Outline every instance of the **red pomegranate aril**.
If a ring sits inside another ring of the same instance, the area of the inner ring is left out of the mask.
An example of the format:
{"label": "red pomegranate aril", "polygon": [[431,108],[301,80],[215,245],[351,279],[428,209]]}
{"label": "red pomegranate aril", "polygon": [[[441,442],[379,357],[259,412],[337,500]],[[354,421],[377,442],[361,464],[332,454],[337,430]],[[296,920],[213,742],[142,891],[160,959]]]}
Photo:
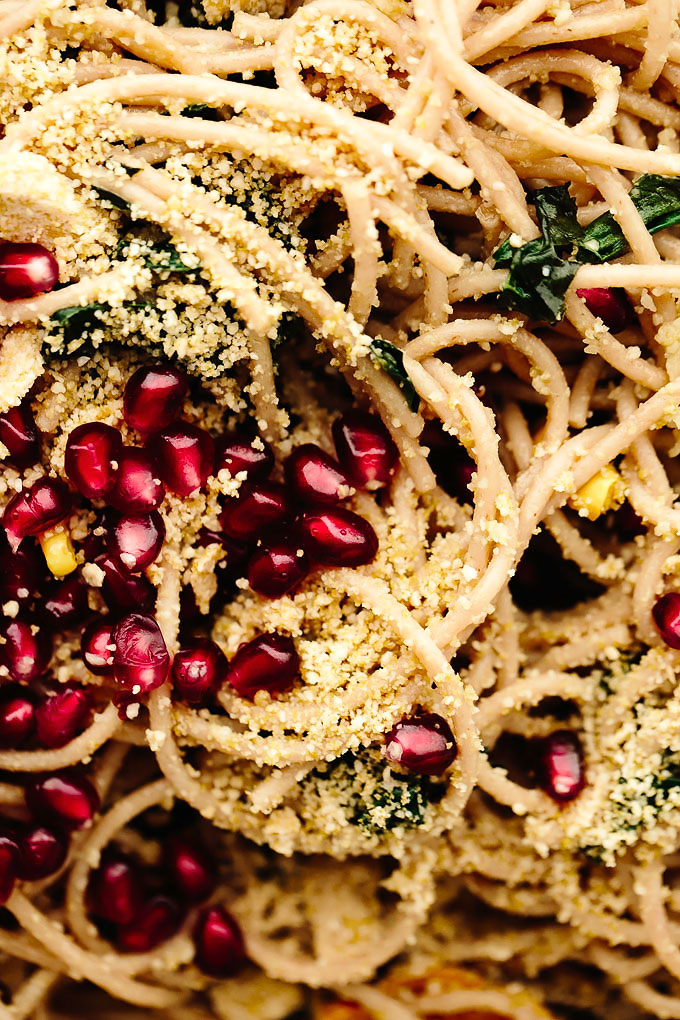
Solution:
{"label": "red pomegranate aril", "polygon": [[123,446],[121,434],[117,429],[110,425],[99,422],[90,422],[76,427],[70,433],[67,440],[65,455],[65,470],[69,479],[80,494],[89,499],[105,499],[112,491],[115,485]]}
{"label": "red pomegranate aril", "polygon": [[217,878],[217,864],[204,846],[194,837],[188,834],[171,837],[164,847],[164,860],[166,869],[172,882],[172,887],[180,893],[185,900],[198,903],[206,899],[215,889]]}
{"label": "red pomegranate aril", "polygon": [[91,822],[99,808],[99,796],[90,781],[76,772],[50,774],[35,779],[24,789],[27,806],[39,820],[52,821],[66,829],[79,829]]}
{"label": "red pomegranate aril", "polygon": [[10,677],[16,682],[28,684],[42,676],[47,670],[52,654],[52,638],[44,627],[35,629],[27,620],[17,618],[3,623],[0,627],[0,665],[5,667]]}
{"label": "red pomegranate aril", "polygon": [[48,586],[47,592],[41,601],[39,612],[40,619],[51,629],[67,630],[72,628],[83,621],[89,612],[87,589],[80,578],[76,575],[72,575]]}
{"label": "red pomegranate aril", "polygon": [[37,428],[30,406],[26,401],[0,414],[0,442],[6,447],[8,454],[5,459],[15,467],[21,470],[36,464],[40,456],[40,434]]}
{"label": "red pomegranate aril", "polygon": [[227,660],[219,646],[213,641],[206,639],[195,642],[190,648],[182,649],[174,658],[172,669],[172,679],[175,692],[182,699],[192,705],[205,705],[210,701],[225,681],[227,673]]}
{"label": "red pomegranate aril", "polygon": [[213,439],[209,432],[191,423],[184,421],[178,421],[164,428],[153,436],[150,442],[150,447],[161,478],[169,490],[180,496],[186,497],[203,488],[213,470],[215,454]]}
{"label": "red pomegranate aril", "polygon": [[268,478],[274,465],[274,455],[269,445],[258,435],[250,437],[234,433],[218,438],[216,445],[215,474],[226,468],[232,477],[244,473],[248,481],[262,481]]}
{"label": "red pomegranate aril", "polygon": [[158,556],[162,547],[166,531],[163,519],[157,511],[147,514],[133,514],[121,516],[113,527],[110,539],[110,549],[121,561],[124,567],[132,573],[140,572],[150,565]]}
{"label": "red pomegranate aril", "polygon": [[108,502],[122,513],[149,513],[159,508],[165,496],[165,489],[153,460],[148,451],[137,447],[126,447],[122,449],[119,460],[119,467],[115,485],[108,498]]}
{"label": "red pomegranate aril", "polygon": [[335,504],[350,494],[351,484],[347,476],[336,461],[315,444],[307,443],[296,448],[287,459],[284,467],[286,479],[291,492],[299,501],[309,504]]}
{"label": "red pomegranate aril", "polygon": [[265,534],[270,530],[280,526],[289,517],[291,510],[287,493],[281,484],[264,482],[257,484],[247,484],[242,487],[238,496],[227,500],[220,515],[220,525],[228,536],[239,541],[249,542]]}
{"label": "red pomegranate aril", "polygon": [[222,906],[212,906],[201,913],[194,930],[194,940],[196,948],[196,963],[203,972],[211,976],[223,978],[233,975],[243,968],[247,960],[244,942],[239,926],[233,917]]}
{"label": "red pomegranate aril", "polygon": [[680,593],[674,592],[667,592],[658,599],[652,609],[652,616],[655,624],[664,642],[669,646],[676,649],[680,649]]}
{"label": "red pomegranate aril", "polygon": [[338,458],[353,484],[360,488],[375,489],[385,486],[391,478],[398,463],[399,456],[397,447],[383,423],[377,416],[357,410],[351,410],[334,421],[332,431]]}
{"label": "red pomegranate aril", "polygon": [[58,871],[64,863],[68,850],[68,842],[67,837],[56,829],[35,822],[18,836],[19,853],[17,868],[18,877],[23,880],[34,881],[48,877]]}
{"label": "red pomegranate aril", "polygon": [[278,598],[291,591],[306,577],[309,571],[309,560],[298,543],[286,540],[264,544],[253,553],[248,566],[248,581],[252,589],[257,593],[268,598]]}
{"label": "red pomegranate aril", "polygon": [[108,553],[104,553],[95,560],[96,565],[102,569],[105,575],[101,588],[101,593],[108,608],[116,614],[137,608],[141,611],[147,611],[153,608],[156,600],[156,590],[153,584],[143,575],[131,575],[123,566],[117,558]]}
{"label": "red pomegranate aril", "polygon": [[187,378],[182,371],[172,365],[158,363],[140,368],[129,379],[124,392],[124,417],[129,426],[144,434],[162,429],[169,425],[179,416],[188,388]]}
{"label": "red pomegranate aril", "polygon": [[18,845],[10,836],[0,835],[0,904],[6,903],[14,888],[17,877],[17,868],[19,853]]}
{"label": "red pomegranate aril", "polygon": [[443,773],[455,759],[457,754],[457,745],[453,734],[445,719],[435,713],[421,713],[411,718],[402,720],[396,724],[386,738],[385,747],[385,757],[392,763],[400,765],[411,771],[426,775],[438,775]]}
{"label": "red pomegranate aril", "polygon": [[241,645],[229,664],[227,680],[240,696],[252,700],[257,691],[266,690],[271,696],[284,693],[291,689],[299,676],[300,666],[299,657],[292,637],[273,632],[260,635],[248,642]]}
{"label": "red pomegranate aril", "polygon": [[141,906],[132,922],[119,928],[117,936],[117,945],[122,952],[149,952],[173,936],[179,929],[183,920],[183,911],[175,900],[167,896],[160,894],[153,897]]}
{"label": "red pomegranate aril", "polygon": [[104,616],[99,616],[88,624],[82,635],[81,642],[81,655],[88,670],[95,675],[100,676],[113,675],[113,649],[112,634],[113,624],[109,618]]}
{"label": "red pomegranate aril", "polygon": [[156,620],[151,616],[139,613],[130,613],[117,623],[112,632],[112,642],[115,646],[113,668],[115,679],[124,690],[135,695],[148,693],[162,685],[167,678],[170,662],[165,642]]}
{"label": "red pomegranate aril", "polygon": [[57,259],[46,247],[37,243],[0,241],[0,298],[5,301],[12,301],[32,298],[40,294],[53,290],[59,278],[59,269]]}
{"label": "red pomegranate aril", "polygon": [[0,693],[0,747],[16,749],[22,746],[35,731],[35,709],[32,697],[19,687],[8,687],[2,689]]}
{"label": "red pomegranate aril", "polygon": [[12,551],[16,551],[24,538],[41,534],[65,518],[71,510],[71,501],[68,489],[62,480],[44,477],[38,480],[29,488],[24,490],[13,497],[7,505],[3,514],[2,523]]}
{"label": "red pomegranate aril", "polygon": [[297,528],[301,544],[312,560],[324,566],[335,566],[354,567],[372,562],[378,550],[378,538],[370,523],[358,515],[344,508],[338,507],[331,509],[305,510],[298,519]]}
{"label": "red pomegranate aril", "polygon": [[0,550],[0,605],[12,600],[16,601],[21,605],[30,602],[45,574],[45,564],[44,559],[33,542],[24,541],[19,549],[13,552],[4,543],[3,537],[3,546]]}
{"label": "red pomegranate aril", "polygon": [[551,798],[559,802],[567,802],[574,799],[585,786],[585,772],[582,747],[578,734],[569,730],[559,730],[554,732],[539,742],[539,773],[540,785]]}
{"label": "red pomegranate aril", "polygon": [[64,746],[85,729],[91,719],[92,711],[90,698],[87,692],[79,688],[73,687],[49,696],[36,707],[35,712],[36,731],[39,742],[46,748],[56,748]]}
{"label": "red pomegranate aril", "polygon": [[129,925],[134,919],[143,901],[143,887],[139,870],[133,861],[123,855],[110,853],[92,875],[90,889],[93,912],[102,919],[121,925]]}
{"label": "red pomegranate aril", "polygon": [[585,303],[590,312],[601,320],[610,332],[617,333],[635,324],[634,314],[624,290],[619,288],[584,288],[577,290],[577,294]]}

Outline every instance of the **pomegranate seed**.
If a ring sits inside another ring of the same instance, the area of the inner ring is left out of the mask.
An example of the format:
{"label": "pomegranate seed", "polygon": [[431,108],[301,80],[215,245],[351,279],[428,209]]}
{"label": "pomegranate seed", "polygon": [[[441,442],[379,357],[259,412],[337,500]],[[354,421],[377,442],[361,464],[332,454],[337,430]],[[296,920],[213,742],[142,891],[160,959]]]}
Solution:
{"label": "pomegranate seed", "polygon": [[165,525],[162,517],[156,510],[149,514],[138,514],[121,516],[113,528],[110,541],[110,549],[121,561],[126,569],[132,573],[140,572],[150,565],[159,555],[165,536]]}
{"label": "pomegranate seed", "polygon": [[179,416],[188,389],[187,376],[173,365],[157,363],[138,369],[129,380],[124,390],[124,417],[129,426],[144,434],[162,429],[169,425]]}
{"label": "pomegranate seed", "polygon": [[325,566],[337,566],[354,567],[372,562],[378,550],[378,539],[370,523],[363,518],[349,510],[339,507],[331,509],[305,510],[298,519],[297,526],[302,546],[313,560]]}
{"label": "pomegranate seed", "polygon": [[7,685],[0,694],[0,746],[6,748],[19,748],[33,734],[35,727],[35,711],[32,697],[21,688]]}
{"label": "pomegranate seed", "polygon": [[165,490],[150,455],[146,450],[135,447],[123,447],[119,460],[119,468],[115,485],[109,497],[110,504],[123,513],[149,513],[159,508],[165,496]]}
{"label": "pomegranate seed", "polygon": [[113,671],[117,681],[124,690],[136,695],[150,692],[163,684],[167,677],[170,663],[166,645],[156,620],[151,616],[138,613],[131,613],[118,622],[112,631],[112,641],[115,645]]}
{"label": "pomegranate seed", "polygon": [[10,836],[0,835],[0,903],[5,903],[13,891],[17,876],[17,867],[19,856],[19,850],[17,844]]}
{"label": "pomegranate seed", "polygon": [[585,786],[585,775],[582,746],[577,734],[569,730],[559,730],[552,733],[539,743],[539,774],[541,786],[550,797],[559,802],[566,802],[575,798]]}
{"label": "pomegranate seed", "polygon": [[243,938],[237,922],[221,906],[214,906],[206,909],[199,918],[194,930],[194,940],[196,948],[196,963],[203,972],[214,977],[226,977],[237,973],[244,965],[247,959]]}
{"label": "pomegranate seed", "polygon": [[172,667],[172,678],[175,691],[183,700],[193,705],[206,705],[225,681],[227,670],[227,660],[219,646],[213,641],[206,639],[195,642],[190,648],[182,650],[175,656]]}
{"label": "pomegranate seed", "polygon": [[258,484],[249,484],[242,486],[238,496],[227,501],[220,515],[220,524],[227,535],[234,539],[249,542],[270,530],[282,524],[290,515],[290,506],[286,491],[282,485],[267,482]]}
{"label": "pomegranate seed", "polygon": [[577,290],[577,294],[584,302],[593,315],[599,317],[610,332],[617,333],[630,326],[635,324],[635,317],[624,290],[619,288],[586,288]]}
{"label": "pomegranate seed", "polygon": [[290,591],[305,578],[309,570],[309,560],[296,542],[283,540],[266,544],[257,549],[250,560],[248,568],[248,580],[252,589],[259,594],[269,598],[278,598]]}
{"label": "pomegranate seed", "polygon": [[652,617],[663,640],[667,645],[673,648],[680,648],[680,593],[674,592],[668,592],[661,596],[656,602],[652,609]]}
{"label": "pomegranate seed", "polygon": [[117,943],[119,949],[124,952],[148,952],[169,939],[179,930],[183,919],[183,912],[176,901],[167,896],[160,894],[153,897],[143,904],[131,923],[118,928]]}
{"label": "pomegranate seed", "polygon": [[385,486],[389,481],[397,465],[399,457],[397,447],[379,417],[357,410],[351,410],[343,415],[333,423],[332,432],[339,461],[354,485],[361,488],[376,489]]}
{"label": "pomegranate seed", "polygon": [[68,842],[66,837],[57,830],[35,823],[19,834],[18,845],[19,852],[17,870],[19,879],[33,881],[43,879],[53,874],[59,870],[65,861],[68,850]]}
{"label": "pomegranate seed", "polygon": [[106,604],[111,611],[120,613],[135,608],[144,611],[152,609],[156,600],[156,591],[152,583],[144,576],[133,576],[126,570],[117,558],[106,553],[96,558],[95,563],[104,571],[105,577],[101,588],[101,592]]}
{"label": "pomegranate seed", "polygon": [[473,474],[477,471],[476,464],[459,441],[442,429],[439,423],[427,422],[420,439],[429,449],[428,460],[436,476],[438,484],[443,488],[445,492],[464,504],[473,504],[473,496],[470,486]]}
{"label": "pomegranate seed", "polygon": [[449,767],[457,756],[457,745],[451,729],[445,719],[435,713],[423,713],[397,723],[386,737],[385,755],[389,762],[401,765],[411,771],[426,775],[439,775]]}
{"label": "pomegranate seed", "polygon": [[3,541],[3,546],[0,550],[0,605],[13,599],[21,605],[30,602],[44,576],[45,568],[44,559],[33,542],[23,542],[21,547],[12,553]]}
{"label": "pomegranate seed", "polygon": [[273,696],[290,690],[299,676],[300,664],[298,653],[291,637],[272,632],[258,636],[250,641],[241,645],[229,664],[227,680],[240,696],[252,700],[257,691],[264,690]]}
{"label": "pomegranate seed", "polygon": [[22,470],[37,463],[40,456],[40,434],[37,428],[30,406],[26,401],[0,415],[0,442],[8,449],[7,461],[18,469]]}
{"label": "pomegranate seed", "polygon": [[67,829],[79,829],[91,822],[99,808],[99,796],[89,780],[76,772],[52,774],[35,779],[25,788],[25,796],[27,805],[34,815],[41,819],[52,821]]}
{"label": "pomegranate seed", "polygon": [[7,505],[3,514],[2,523],[12,551],[16,551],[24,537],[38,535],[46,531],[67,516],[72,506],[67,486],[60,479],[40,478],[31,487],[15,495]]}
{"label": "pomegranate seed", "polygon": [[0,627],[0,665],[5,667],[10,677],[17,682],[28,683],[36,680],[46,672],[52,655],[52,638],[44,628],[37,629],[34,634],[32,626],[25,620],[19,618],[3,623]]}
{"label": "pomegranate seed", "polygon": [[197,903],[206,899],[214,890],[217,879],[217,863],[200,842],[187,834],[171,837],[164,849],[165,866],[173,883],[173,887],[188,901]]}
{"label": "pomegranate seed", "polygon": [[51,291],[59,280],[59,269],[57,261],[53,254],[41,244],[3,241],[0,244],[0,298],[5,301],[11,301],[32,298],[42,293]]}
{"label": "pomegranate seed", "polygon": [[113,675],[113,664],[112,633],[113,625],[109,618],[104,616],[99,616],[88,624],[82,635],[81,642],[81,652],[83,660],[89,671],[98,676]]}
{"label": "pomegranate seed", "polygon": [[72,430],[68,437],[65,454],[65,470],[69,479],[80,494],[89,499],[105,499],[112,491],[116,483],[118,468],[123,446],[120,432],[112,426],[99,422],[91,422],[79,426]]}
{"label": "pomegranate seed", "polygon": [[274,465],[274,456],[272,450],[259,435],[252,437],[233,433],[219,438],[216,442],[215,474],[226,468],[232,477],[244,472],[248,481],[261,481],[267,479]]}
{"label": "pomegranate seed", "polygon": [[111,852],[92,875],[90,888],[93,912],[99,917],[116,924],[128,925],[134,920],[143,898],[143,889],[139,868],[127,856]]}
{"label": "pomegranate seed", "polygon": [[64,579],[50,585],[39,607],[39,615],[42,622],[53,630],[58,629],[62,631],[70,629],[82,622],[89,612],[87,589],[78,576],[72,575]]}
{"label": "pomegranate seed", "polygon": [[350,481],[336,461],[315,444],[307,443],[296,448],[288,458],[284,466],[287,483],[293,495],[305,503],[335,504],[349,494]]}
{"label": "pomegranate seed", "polygon": [[179,496],[186,497],[204,487],[213,469],[215,455],[213,438],[207,431],[188,422],[179,421],[164,428],[151,438],[150,447],[155,458],[161,478],[167,487]]}
{"label": "pomegranate seed", "polygon": [[38,739],[45,748],[57,748],[65,745],[86,728],[91,718],[92,711],[89,694],[80,688],[72,687],[49,696],[35,708],[35,720]]}
{"label": "pomegranate seed", "polygon": [[613,514],[613,528],[615,532],[622,541],[632,541],[636,536],[645,534],[646,530],[643,521],[633,508],[629,501],[625,501]]}

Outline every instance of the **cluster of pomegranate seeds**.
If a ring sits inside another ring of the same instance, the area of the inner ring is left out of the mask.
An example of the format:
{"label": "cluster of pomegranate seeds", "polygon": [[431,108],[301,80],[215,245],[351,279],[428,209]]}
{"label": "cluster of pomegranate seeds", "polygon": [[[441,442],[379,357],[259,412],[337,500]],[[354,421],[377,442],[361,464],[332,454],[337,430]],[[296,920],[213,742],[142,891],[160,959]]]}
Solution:
{"label": "cluster of pomegranate seeds", "polygon": [[6,460],[17,469],[22,470],[35,464],[40,458],[40,435],[28,402],[23,402],[0,415],[0,442],[8,451]]}
{"label": "cluster of pomegranate seeds", "polygon": [[184,919],[184,912],[175,899],[165,894],[158,894],[145,901],[136,912],[131,922],[118,928],[116,941],[119,951],[138,953],[149,952],[173,936],[179,929]]}
{"label": "cluster of pomegranate seeds", "polygon": [[196,706],[201,706],[209,703],[226,679],[228,667],[225,655],[216,643],[206,638],[195,642],[175,655],[172,666],[172,682],[176,694],[187,703]]}
{"label": "cluster of pomegranate seeds", "polygon": [[539,742],[538,753],[538,776],[541,787],[551,798],[558,802],[567,802],[575,799],[584,787],[586,782],[583,752],[579,736],[571,730],[557,730]]}
{"label": "cluster of pomegranate seeds", "polygon": [[48,249],[38,243],[24,243],[5,241],[0,241],[0,298],[5,301],[10,301],[33,298],[40,294],[53,290],[59,278],[59,268],[56,258]]}
{"label": "cluster of pomegranate seeds", "polygon": [[240,928],[234,918],[221,906],[211,906],[201,913],[194,929],[194,939],[196,950],[196,963],[203,972],[214,977],[223,978],[236,974],[247,961],[244,943]]}
{"label": "cluster of pomegranate seeds", "polygon": [[658,599],[652,609],[652,616],[655,624],[664,642],[671,648],[680,649],[680,593],[674,592],[667,592]]}
{"label": "cluster of pomegranate seeds", "polygon": [[620,288],[586,288],[577,290],[577,294],[585,303],[591,313],[602,320],[604,324],[610,332],[617,333],[635,324],[635,316],[624,290]]}
{"label": "cluster of pomegranate seeds", "polygon": [[389,762],[403,766],[410,771],[425,775],[440,775],[450,766],[457,756],[457,745],[452,731],[444,718],[434,713],[419,713],[411,718],[403,719],[395,725],[386,738],[385,755]]}

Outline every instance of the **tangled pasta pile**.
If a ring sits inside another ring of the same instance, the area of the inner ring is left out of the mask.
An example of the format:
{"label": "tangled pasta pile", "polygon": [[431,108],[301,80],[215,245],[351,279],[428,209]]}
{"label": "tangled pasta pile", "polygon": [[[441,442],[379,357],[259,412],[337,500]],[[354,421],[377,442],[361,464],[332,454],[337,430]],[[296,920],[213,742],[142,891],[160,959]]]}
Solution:
{"label": "tangled pasta pile", "polygon": [[4,536],[0,556],[0,947],[3,985],[0,1019],[163,1016],[171,1020],[415,1020],[434,1017],[680,1017],[680,603],[679,582],[680,298],[680,49],[676,0],[337,0],[287,5],[283,0],[0,0],[0,490]]}

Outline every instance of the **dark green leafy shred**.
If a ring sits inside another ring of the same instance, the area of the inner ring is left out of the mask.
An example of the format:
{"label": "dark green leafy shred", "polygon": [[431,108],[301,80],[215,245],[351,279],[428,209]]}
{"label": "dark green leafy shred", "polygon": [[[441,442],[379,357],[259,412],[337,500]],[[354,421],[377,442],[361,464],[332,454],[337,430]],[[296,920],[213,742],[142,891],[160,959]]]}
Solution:
{"label": "dark green leafy shred", "polygon": [[[654,174],[648,174],[640,177],[631,189],[629,195],[649,232],[654,233],[680,223],[680,178],[669,178]],[[592,222],[584,231],[582,242],[579,246],[577,255],[582,261],[601,263],[624,254],[629,248],[622,231],[611,213],[605,213]]]}
{"label": "dark green leafy shred", "polygon": [[129,211],[131,208],[130,203],[118,196],[104,189],[95,186],[94,189],[100,197],[104,201],[116,208],[123,211]]}
{"label": "dark green leafy shred", "polygon": [[219,121],[220,117],[217,109],[206,104],[190,104],[182,110],[181,115],[188,118],[199,118],[212,121]]}
{"label": "dark green leafy shred", "polygon": [[502,302],[513,309],[523,312],[533,320],[555,322],[562,318],[564,309],[564,298],[567,289],[579,267],[577,263],[564,260],[557,253],[553,245],[544,238],[538,238],[517,249],[510,266],[510,273],[501,293]]}
{"label": "dark green leafy shred", "polygon": [[419,404],[419,397],[411,380],[404,369],[402,352],[393,344],[380,338],[376,338],[371,341],[371,357],[397,384],[406,398],[409,408],[414,412],[418,410]]}

